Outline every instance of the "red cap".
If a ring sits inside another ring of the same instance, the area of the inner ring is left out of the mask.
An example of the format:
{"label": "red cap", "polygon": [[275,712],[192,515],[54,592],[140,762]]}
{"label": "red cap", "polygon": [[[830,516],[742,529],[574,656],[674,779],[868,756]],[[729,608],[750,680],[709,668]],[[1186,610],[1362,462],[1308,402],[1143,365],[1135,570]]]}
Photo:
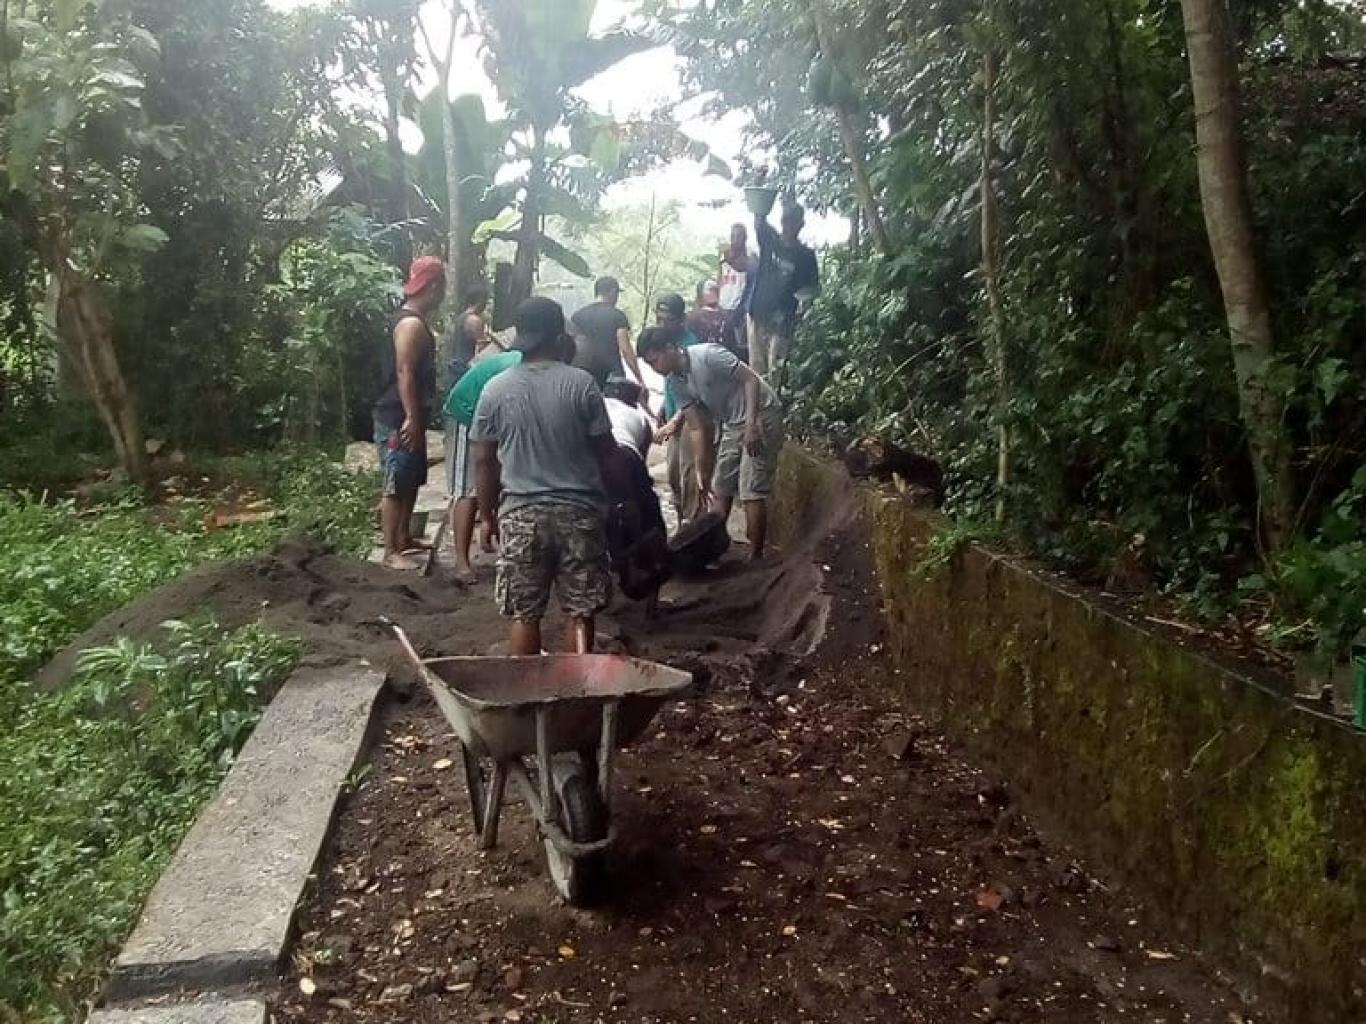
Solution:
{"label": "red cap", "polygon": [[436,256],[424,256],[413,260],[408,279],[404,286],[405,297],[410,299],[423,292],[434,284],[445,280],[446,272],[443,262]]}

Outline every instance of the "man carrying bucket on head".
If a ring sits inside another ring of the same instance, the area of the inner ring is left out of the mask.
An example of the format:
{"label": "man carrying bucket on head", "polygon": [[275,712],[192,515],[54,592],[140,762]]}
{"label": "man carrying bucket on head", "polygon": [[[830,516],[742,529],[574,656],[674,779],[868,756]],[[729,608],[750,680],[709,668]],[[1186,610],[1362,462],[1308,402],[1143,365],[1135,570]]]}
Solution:
{"label": "man carrying bucket on head", "polygon": [[[800,311],[819,291],[819,267],[814,251],[799,240],[805,221],[805,212],[799,204],[785,202],[781,214],[781,231],[777,231],[768,223],[767,212],[755,214],[755,226],[760,252],[750,297],[750,315],[753,327],[749,341],[750,360],[755,372],[764,377],[776,376],[786,357],[792,341]],[[762,204],[756,196],[752,201],[762,209]]]}
{"label": "man carrying bucket on head", "polygon": [[513,349],[522,353],[522,364],[503,371],[487,383],[479,399],[471,429],[479,507],[497,512],[493,530],[501,545],[495,590],[501,613],[511,619],[509,655],[532,656],[542,651],[541,623],[553,584],[569,623],[568,649],[584,654],[593,648],[596,614],[607,605],[611,589],[605,523],[608,505],[605,479],[615,484],[619,473],[617,447],[601,392],[588,372],[565,364],[565,320],[561,306],[549,299],[538,297],[526,300],[516,313]]}

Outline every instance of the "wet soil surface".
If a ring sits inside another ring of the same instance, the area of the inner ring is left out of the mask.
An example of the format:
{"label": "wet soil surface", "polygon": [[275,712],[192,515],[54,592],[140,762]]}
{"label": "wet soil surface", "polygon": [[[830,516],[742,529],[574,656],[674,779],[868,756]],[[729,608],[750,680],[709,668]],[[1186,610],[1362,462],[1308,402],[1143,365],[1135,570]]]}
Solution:
{"label": "wet soil surface", "polygon": [[[1042,839],[1015,806],[1008,785],[963,761],[945,740],[894,698],[901,680],[883,655],[863,548],[841,531],[758,571],[730,561],[711,579],[670,587],[666,615],[650,626],[633,609],[604,623],[604,646],[690,667],[700,677],[697,695],[665,707],[645,740],[619,757],[615,779],[617,842],[609,856],[610,890],[592,912],[568,907],[555,896],[526,807],[513,802],[505,811],[499,848],[482,854],[473,839],[458,751],[448,726],[425,693],[390,705],[364,781],[347,797],[302,915],[291,967],[271,999],[275,1020],[310,1022],[893,1021],[1205,1022],[1223,1024],[1270,1019],[1250,1009],[1233,983],[1162,931],[1137,896],[1108,885],[1056,843]],[[483,653],[498,630],[487,582],[463,597],[464,615],[437,646],[441,653]]]}

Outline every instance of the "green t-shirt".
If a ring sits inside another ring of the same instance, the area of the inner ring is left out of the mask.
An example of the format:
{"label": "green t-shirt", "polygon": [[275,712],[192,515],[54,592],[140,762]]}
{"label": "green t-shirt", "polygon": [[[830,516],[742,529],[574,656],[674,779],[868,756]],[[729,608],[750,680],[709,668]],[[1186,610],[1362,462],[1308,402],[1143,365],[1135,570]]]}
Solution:
{"label": "green t-shirt", "polygon": [[522,363],[522,352],[510,351],[486,357],[474,363],[451,389],[447,397],[444,408],[445,414],[467,427],[472,425],[479,400],[487,383],[501,372]]}

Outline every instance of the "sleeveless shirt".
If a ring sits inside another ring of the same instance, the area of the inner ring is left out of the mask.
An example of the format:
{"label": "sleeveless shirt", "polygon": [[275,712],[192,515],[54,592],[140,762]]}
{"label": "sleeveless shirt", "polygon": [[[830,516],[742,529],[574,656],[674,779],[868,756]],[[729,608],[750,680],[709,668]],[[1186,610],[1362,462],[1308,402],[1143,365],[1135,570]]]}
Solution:
{"label": "sleeveless shirt", "polygon": [[431,421],[430,408],[435,396],[436,386],[435,359],[435,339],[424,318],[413,310],[402,308],[391,318],[389,343],[384,348],[382,361],[383,389],[373,408],[374,419],[377,423],[395,430],[400,429],[406,416],[398,388],[394,332],[404,320],[415,318],[420,321],[427,336],[427,343],[418,361],[417,374],[418,395],[420,404],[421,428],[425,430]]}

